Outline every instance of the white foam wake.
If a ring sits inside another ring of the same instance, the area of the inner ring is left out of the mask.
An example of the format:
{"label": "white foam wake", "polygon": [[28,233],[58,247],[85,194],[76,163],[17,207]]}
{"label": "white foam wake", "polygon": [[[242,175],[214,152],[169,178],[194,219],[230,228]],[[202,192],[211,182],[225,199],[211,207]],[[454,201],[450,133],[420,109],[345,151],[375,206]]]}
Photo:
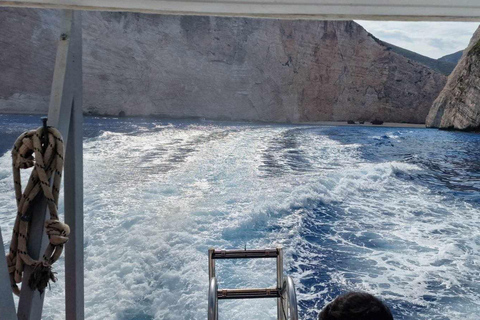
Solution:
{"label": "white foam wake", "polygon": [[[468,205],[445,199],[422,186],[396,176],[413,175],[423,168],[402,162],[369,163],[361,157],[358,144],[344,144],[330,139],[317,128],[298,127],[195,124],[183,127],[163,125],[126,134],[107,131],[97,137],[87,139],[84,144],[85,182],[85,303],[87,319],[206,319],[207,248],[270,247],[281,244],[287,248],[287,270],[293,270],[302,301],[311,301],[326,296],[327,285],[307,287],[311,281],[321,282],[316,273],[318,262],[327,259],[322,243],[311,240],[308,235],[317,236],[315,229],[323,224],[330,229],[321,236],[335,245],[332,250],[349,252],[350,260],[329,273],[328,282],[347,289],[364,289],[394,301],[399,300],[429,308],[438,308],[452,319],[465,318],[465,311],[457,310],[454,304],[425,300],[425,295],[436,292],[439,300],[444,299],[458,288],[461,292],[462,306],[478,312],[478,293],[461,285],[468,279],[474,279],[479,262],[479,210]],[[219,263],[220,286],[237,287],[258,287],[274,285],[273,265],[262,261],[251,261],[245,264]],[[253,301],[221,302],[220,313],[226,319],[275,319],[275,302],[263,300],[252,306]],[[0,212],[10,212],[14,201],[11,177],[9,155],[0,157]],[[64,291],[60,281],[47,294],[44,319],[62,319]],[[0,216],[3,238],[8,240],[14,214]],[[313,319],[317,311],[301,310],[305,317]],[[56,268],[60,280],[65,277],[60,262]],[[361,269],[353,265],[360,262],[369,267]]]}

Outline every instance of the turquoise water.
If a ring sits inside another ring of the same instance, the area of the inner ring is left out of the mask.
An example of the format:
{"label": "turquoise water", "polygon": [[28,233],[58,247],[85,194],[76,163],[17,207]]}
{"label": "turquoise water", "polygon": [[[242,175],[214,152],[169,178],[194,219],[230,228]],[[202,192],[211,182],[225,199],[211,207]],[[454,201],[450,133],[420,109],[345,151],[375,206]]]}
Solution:
{"label": "turquoise water", "polygon": [[[206,319],[207,257],[207,248],[260,248],[281,245],[286,249],[285,269],[294,279],[297,286],[301,319],[315,319],[320,309],[338,294],[351,290],[364,290],[384,298],[397,319],[477,319],[480,310],[480,135],[422,129],[371,127],[325,127],[172,120],[116,119],[86,118],[84,151],[85,171],[85,298],[87,319]],[[9,151],[14,140],[22,131],[40,126],[38,117],[0,115],[0,225],[5,240],[9,240],[15,214],[15,205]],[[257,261],[218,264],[220,287],[257,287],[273,285],[275,276],[273,263]],[[276,314],[274,301],[220,302],[220,319],[274,319]],[[44,319],[63,319],[64,284],[59,280],[47,293]],[[61,280],[65,276],[60,263],[55,267]]]}

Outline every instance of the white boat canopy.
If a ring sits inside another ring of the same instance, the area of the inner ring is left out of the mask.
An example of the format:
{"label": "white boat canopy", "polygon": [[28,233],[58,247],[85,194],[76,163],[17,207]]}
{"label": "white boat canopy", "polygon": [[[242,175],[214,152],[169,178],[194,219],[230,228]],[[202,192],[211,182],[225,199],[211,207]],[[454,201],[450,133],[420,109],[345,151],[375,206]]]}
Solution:
{"label": "white boat canopy", "polygon": [[205,15],[246,16],[255,17],[270,17],[314,19],[370,19],[393,20],[447,20],[480,21],[480,0],[474,0],[12,0],[6,1],[0,0],[0,6],[17,7],[32,7],[66,9],[113,11],[129,11],[149,13],[176,14]]}

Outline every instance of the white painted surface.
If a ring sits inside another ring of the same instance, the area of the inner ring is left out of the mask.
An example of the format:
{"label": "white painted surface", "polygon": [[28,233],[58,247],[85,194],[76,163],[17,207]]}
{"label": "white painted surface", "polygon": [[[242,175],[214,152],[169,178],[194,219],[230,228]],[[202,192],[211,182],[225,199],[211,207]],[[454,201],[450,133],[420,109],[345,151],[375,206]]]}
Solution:
{"label": "white painted surface", "polygon": [[9,277],[3,244],[2,234],[0,229],[0,318],[6,320],[12,320],[16,319],[16,314],[13,297],[12,290]]}
{"label": "white painted surface", "polygon": [[65,222],[69,225],[71,232],[65,248],[65,268],[66,320],[84,320],[84,239],[83,198],[83,124],[82,104],[83,100],[82,69],[82,47],[81,12],[75,11],[72,16],[70,52],[73,52],[65,71],[70,83],[69,87],[73,95],[70,101],[66,101],[61,108],[68,109],[71,105],[70,123],[65,157],[64,178],[64,196]]}
{"label": "white painted surface", "polygon": [[[66,153],[64,190],[65,202],[65,222],[71,226],[70,240],[65,247],[66,304],[67,313],[66,319],[82,320],[84,316],[83,273],[83,216],[82,143],[82,114],[78,111],[82,109],[82,71],[81,56],[82,52],[81,41],[81,12],[66,10],[61,34],[66,36],[59,41],[48,116],[48,125],[55,127],[60,131],[65,142]],[[28,280],[32,271],[32,267],[26,266],[18,308],[18,320],[41,320],[45,294],[41,294],[36,290],[31,290],[28,285]],[[48,210],[45,199],[41,198],[34,208],[28,244],[29,252],[33,259],[38,259],[45,248],[48,241],[44,228],[44,224]],[[57,262],[53,268],[62,268]]]}
{"label": "white painted surface", "polygon": [[183,1],[171,0],[138,0],[134,1],[126,0],[16,0],[4,1],[0,0],[0,6],[13,6],[46,7],[94,10],[121,11],[131,11],[155,13],[188,14],[203,14],[226,15],[286,17],[353,19],[363,19],[448,20],[480,20],[480,1],[476,0],[335,0],[213,0],[206,1],[198,0]]}

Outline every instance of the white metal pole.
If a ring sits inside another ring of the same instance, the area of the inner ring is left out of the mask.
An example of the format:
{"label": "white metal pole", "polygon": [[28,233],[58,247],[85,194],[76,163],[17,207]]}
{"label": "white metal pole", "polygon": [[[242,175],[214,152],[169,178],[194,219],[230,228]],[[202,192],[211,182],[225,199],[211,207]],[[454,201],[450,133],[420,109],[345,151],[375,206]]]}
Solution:
{"label": "white metal pole", "polygon": [[[81,136],[82,119],[78,114],[82,108],[82,61],[81,25],[80,12],[66,10],[57,51],[48,117],[48,125],[56,127],[61,133],[64,139],[67,157],[65,171],[70,181],[64,181],[66,222],[72,224],[71,236],[72,242],[66,246],[66,289],[67,319],[83,319],[83,215],[81,209],[83,205],[83,192],[82,175],[76,176],[82,170],[82,162],[77,162],[78,155],[74,152],[81,148]],[[45,199],[40,198],[33,204],[33,208],[28,245],[29,254],[37,260],[45,249],[48,240],[44,230],[44,224],[48,211]],[[45,295],[30,289],[27,283],[33,268],[26,267],[23,280],[17,315],[19,320],[38,320],[42,319],[43,300]],[[75,123],[70,125],[72,118]],[[74,186],[69,185],[73,180]],[[72,132],[72,139],[68,136]],[[71,112],[74,106],[76,111]]]}
{"label": "white metal pole", "polygon": [[65,222],[69,225],[71,232],[65,248],[65,288],[66,320],[84,320],[84,255],[83,204],[83,119],[82,96],[82,32],[81,11],[73,11],[71,32],[72,66],[69,71],[72,82],[73,97],[71,108],[70,124],[65,158],[64,179],[64,194]]}
{"label": "white metal pole", "polygon": [[15,320],[17,319],[10,280],[10,278],[7,267],[3,245],[2,233],[0,229],[0,316],[1,320]]}

